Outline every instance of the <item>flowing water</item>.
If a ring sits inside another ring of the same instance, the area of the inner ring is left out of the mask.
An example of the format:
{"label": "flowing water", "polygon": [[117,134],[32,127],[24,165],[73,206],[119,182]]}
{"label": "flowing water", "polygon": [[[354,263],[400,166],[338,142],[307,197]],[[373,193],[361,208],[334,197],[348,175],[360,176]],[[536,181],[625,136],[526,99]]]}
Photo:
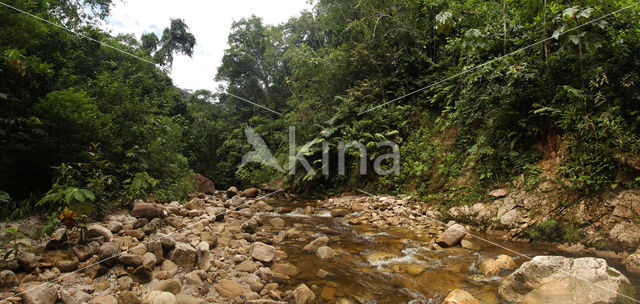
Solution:
{"label": "flowing water", "polygon": [[[434,251],[425,247],[434,236],[405,229],[389,228],[382,231],[369,225],[352,226],[345,223],[343,218],[332,218],[328,211],[318,210],[312,215],[304,215],[301,210],[308,205],[315,205],[315,202],[274,201],[269,203],[275,207],[275,212],[261,214],[266,219],[280,217],[286,220],[287,228],[294,227],[315,237],[325,235],[331,238],[329,246],[338,252],[336,258],[323,261],[314,254],[305,252],[301,249],[311,240],[286,239],[278,245],[289,255],[288,262],[300,268],[301,272],[290,284],[295,285],[303,283],[310,287],[315,285],[323,300],[332,303],[340,303],[341,299],[348,299],[354,302],[367,303],[441,303],[451,289],[462,289],[470,293],[484,303],[501,303],[497,297],[497,290],[502,277],[483,278],[476,266],[485,259],[494,258],[501,254],[512,256],[518,265],[529,259],[496,245],[500,245],[529,257],[539,255],[560,254],[549,245],[534,243],[518,243],[499,240],[487,235],[478,235],[496,244],[476,239],[471,240],[480,250],[471,250],[457,247]],[[333,274],[329,277],[319,278],[317,274],[320,268]],[[625,273],[635,286],[640,286],[640,278],[632,277]],[[609,261],[610,265],[620,270],[625,270],[617,261]],[[411,274],[407,271],[410,267],[414,270],[424,268],[420,274]]]}

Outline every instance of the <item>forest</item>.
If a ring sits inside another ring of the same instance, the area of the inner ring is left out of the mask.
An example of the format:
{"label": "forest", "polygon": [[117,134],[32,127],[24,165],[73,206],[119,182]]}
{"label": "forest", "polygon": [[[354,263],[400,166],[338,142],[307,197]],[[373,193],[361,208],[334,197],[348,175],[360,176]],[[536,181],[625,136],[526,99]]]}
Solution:
{"label": "forest", "polygon": [[[193,92],[176,87],[168,75],[175,54],[191,55],[197,40],[183,19],[173,19],[162,35],[112,35],[100,26],[109,16],[112,0],[5,0],[0,7],[0,192],[0,217],[13,219],[44,211],[56,213],[67,207],[90,217],[115,207],[128,207],[138,198],[168,202],[185,198],[192,189],[191,173],[199,173],[211,179],[217,189],[268,185],[315,197],[362,189],[376,193],[409,194],[446,206],[479,202],[487,191],[519,178],[529,185],[539,183],[540,172],[547,171],[574,192],[590,196],[606,190],[639,188],[640,179],[640,38],[637,3],[631,0],[592,1],[513,0],[491,1],[461,0],[318,0],[311,11],[304,11],[282,24],[266,24],[256,15],[234,21],[222,61],[214,78],[222,85]],[[331,159],[336,159],[338,142],[361,141],[370,153],[364,166],[372,167],[376,156],[389,152],[375,143],[388,140],[400,145],[400,174],[377,176],[371,169],[363,176],[357,149],[349,149],[344,175],[331,162],[326,175],[297,170],[294,176],[257,162],[240,166],[243,156],[252,149],[244,133],[247,126],[260,135],[288,173],[289,127],[296,127],[296,146],[316,171],[322,171],[323,142],[329,143]],[[558,165],[552,169],[540,165],[551,158]]]}

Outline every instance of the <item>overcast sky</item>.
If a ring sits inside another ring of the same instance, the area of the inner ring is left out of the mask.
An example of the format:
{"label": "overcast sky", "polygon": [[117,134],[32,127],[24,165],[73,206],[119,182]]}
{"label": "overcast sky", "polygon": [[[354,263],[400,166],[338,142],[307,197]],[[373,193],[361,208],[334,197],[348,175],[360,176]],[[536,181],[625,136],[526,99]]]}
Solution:
{"label": "overcast sky", "polygon": [[263,19],[265,24],[276,24],[286,21],[292,16],[296,16],[304,9],[310,10],[312,6],[304,0],[148,0],[125,0],[124,2],[116,1],[107,25],[113,34],[124,33],[133,33],[139,38],[142,33],[154,32],[160,39],[163,29],[169,25],[171,18],[182,18],[190,28],[191,32],[195,35],[197,44],[192,58],[182,55],[174,56],[173,66],[171,76],[177,86],[190,90],[204,89],[215,90],[215,84],[213,79],[227,45],[227,38],[233,21],[255,14]]}

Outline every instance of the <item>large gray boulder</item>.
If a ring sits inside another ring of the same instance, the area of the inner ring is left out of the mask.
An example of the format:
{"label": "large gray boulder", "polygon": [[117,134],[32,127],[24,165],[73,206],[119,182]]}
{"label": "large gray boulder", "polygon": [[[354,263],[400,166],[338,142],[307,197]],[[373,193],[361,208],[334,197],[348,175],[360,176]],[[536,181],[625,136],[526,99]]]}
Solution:
{"label": "large gray boulder", "polygon": [[608,265],[604,259],[588,257],[584,258],[570,258],[559,256],[538,256],[529,261],[524,263],[513,273],[505,278],[500,285],[498,292],[501,298],[507,303],[524,303],[528,304],[549,303],[581,304],[634,303],[634,288],[623,274]]}

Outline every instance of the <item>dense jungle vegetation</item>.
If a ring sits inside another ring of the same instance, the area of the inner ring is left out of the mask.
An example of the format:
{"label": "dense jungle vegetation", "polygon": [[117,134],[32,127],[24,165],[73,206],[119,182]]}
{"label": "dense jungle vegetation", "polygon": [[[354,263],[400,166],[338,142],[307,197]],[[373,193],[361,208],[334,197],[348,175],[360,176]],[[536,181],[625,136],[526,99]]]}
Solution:
{"label": "dense jungle vegetation", "polygon": [[[633,0],[583,1],[521,0],[484,1],[466,0],[317,0],[312,11],[305,11],[283,24],[267,25],[256,15],[234,22],[216,79],[224,85],[191,92],[175,87],[168,75],[174,54],[191,55],[197,41],[183,20],[175,19],[159,38],[154,34],[113,36],[99,26],[109,15],[112,0],[11,0],[5,3],[76,32],[82,37],[0,5],[0,146],[0,198],[3,216],[21,217],[39,210],[58,210],[68,205],[88,215],[118,205],[130,205],[134,198],[179,199],[191,189],[190,172],[198,172],[213,180],[217,188],[273,183],[309,194],[332,194],[358,187],[372,192],[409,193],[449,203],[473,202],[488,190],[520,177],[527,184],[539,183],[540,161],[554,159],[560,164],[552,173],[568,187],[585,194],[640,185],[640,37],[638,8]],[[252,149],[244,134],[247,125],[263,137],[280,164],[288,171],[289,127],[295,125],[297,150],[310,141],[303,154],[319,174],[308,174],[298,165],[297,175],[288,175],[256,162],[239,167],[243,155]],[[337,146],[340,141],[361,141],[368,149],[367,167],[371,167],[376,156],[388,152],[375,144],[386,139],[400,144],[401,174],[377,176],[372,170],[361,176],[357,149],[350,149],[344,176],[336,170]],[[323,141],[330,147],[330,175],[321,174]],[[255,102],[283,115],[246,103],[229,94]],[[376,109],[379,104],[404,97]]]}

